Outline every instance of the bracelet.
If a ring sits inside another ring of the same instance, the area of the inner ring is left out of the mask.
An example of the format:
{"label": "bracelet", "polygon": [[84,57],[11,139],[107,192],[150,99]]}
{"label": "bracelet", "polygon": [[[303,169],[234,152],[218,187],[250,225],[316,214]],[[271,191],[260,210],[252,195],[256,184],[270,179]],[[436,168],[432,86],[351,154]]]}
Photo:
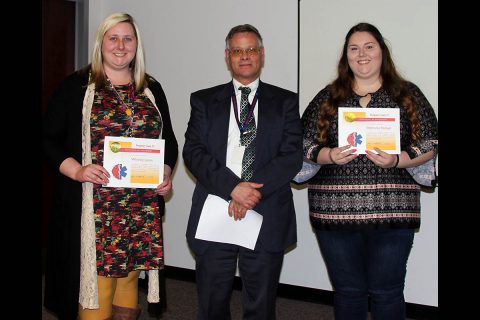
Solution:
{"label": "bracelet", "polygon": [[328,155],[330,160],[333,164],[337,164],[333,159],[331,155],[331,153],[333,149],[334,148],[330,148]]}
{"label": "bracelet", "polygon": [[391,168],[397,168],[399,163],[399,154],[396,154],[396,160],[395,165]]}

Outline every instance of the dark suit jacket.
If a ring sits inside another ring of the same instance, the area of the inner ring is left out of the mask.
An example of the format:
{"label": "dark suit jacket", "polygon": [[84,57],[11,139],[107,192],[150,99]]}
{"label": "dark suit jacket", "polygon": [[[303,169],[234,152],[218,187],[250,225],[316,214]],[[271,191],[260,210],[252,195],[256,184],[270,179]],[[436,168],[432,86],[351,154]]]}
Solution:
{"label": "dark suit jacket", "polygon": [[[260,190],[262,198],[254,210],[263,215],[263,222],[256,248],[260,243],[263,249],[274,252],[282,251],[290,245],[296,243],[296,218],[290,182],[302,166],[302,129],[299,116],[298,97],[296,93],[259,81],[258,118],[255,164],[253,176],[249,181],[265,184]],[[235,186],[242,180],[226,167],[226,158],[227,140],[233,88],[233,82],[191,93],[191,115],[185,135],[185,144],[183,150],[183,157],[186,165],[197,180],[196,186],[192,197],[192,205],[186,233],[188,243],[195,253],[203,253],[212,242],[195,239],[195,235],[202,208],[208,194],[213,194],[227,200],[231,199],[230,195]]]}

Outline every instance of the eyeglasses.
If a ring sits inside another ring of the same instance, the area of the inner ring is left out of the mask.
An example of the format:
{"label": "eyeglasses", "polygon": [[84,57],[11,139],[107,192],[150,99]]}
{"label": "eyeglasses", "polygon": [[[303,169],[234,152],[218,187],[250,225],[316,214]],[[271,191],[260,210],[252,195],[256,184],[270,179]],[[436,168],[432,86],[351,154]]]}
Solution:
{"label": "eyeglasses", "polygon": [[228,50],[233,57],[241,57],[244,55],[242,54],[247,54],[248,57],[252,57],[258,55],[260,51],[260,48],[254,47],[250,47],[252,48],[243,49],[239,48],[229,49]]}

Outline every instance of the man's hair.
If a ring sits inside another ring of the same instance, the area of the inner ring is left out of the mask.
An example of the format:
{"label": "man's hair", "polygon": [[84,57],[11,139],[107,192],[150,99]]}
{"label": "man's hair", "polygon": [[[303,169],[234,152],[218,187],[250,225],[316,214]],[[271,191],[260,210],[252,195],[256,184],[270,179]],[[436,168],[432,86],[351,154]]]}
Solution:
{"label": "man's hair", "polygon": [[225,40],[226,44],[226,48],[229,49],[229,40],[231,40],[235,34],[245,32],[249,32],[254,33],[257,38],[259,45],[259,47],[263,47],[262,37],[261,36],[258,30],[253,26],[249,24],[242,24],[244,25],[239,25],[232,28],[227,35]]}

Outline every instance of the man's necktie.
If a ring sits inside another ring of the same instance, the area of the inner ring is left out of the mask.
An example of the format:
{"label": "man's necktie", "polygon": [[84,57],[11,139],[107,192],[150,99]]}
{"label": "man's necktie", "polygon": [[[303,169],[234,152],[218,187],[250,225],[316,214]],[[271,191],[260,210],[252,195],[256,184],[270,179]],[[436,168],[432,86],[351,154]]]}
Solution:
{"label": "man's necktie", "polygon": [[[248,181],[252,177],[253,173],[253,169],[255,157],[255,149],[256,127],[254,115],[253,116],[253,109],[250,118],[251,118],[247,125],[244,125],[244,130],[241,134],[240,142],[242,146],[245,146],[245,150],[244,155],[242,161],[242,166],[241,177],[244,181]],[[245,120],[250,110],[249,106],[248,97],[251,89],[247,87],[241,87],[238,89],[242,91],[241,97],[240,108],[240,122],[242,125],[245,124]]]}

